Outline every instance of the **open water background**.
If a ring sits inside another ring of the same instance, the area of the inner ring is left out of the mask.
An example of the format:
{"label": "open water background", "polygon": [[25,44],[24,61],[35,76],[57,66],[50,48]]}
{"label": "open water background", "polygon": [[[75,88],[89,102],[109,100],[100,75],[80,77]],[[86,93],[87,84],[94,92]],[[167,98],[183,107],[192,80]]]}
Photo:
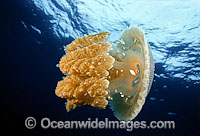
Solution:
{"label": "open water background", "polygon": [[[167,1],[163,0],[142,1],[134,0],[120,0],[116,1],[110,0],[31,0],[18,0],[12,1],[4,0],[0,0],[0,49],[1,69],[0,73],[1,77],[1,110],[3,126],[8,129],[7,133],[12,133],[24,135],[125,135],[132,135],[157,136],[163,135],[178,136],[176,135],[198,136],[200,127],[200,41],[200,2],[197,0],[171,0]],[[66,112],[64,105],[65,100],[58,98],[54,93],[55,88],[57,83],[63,76],[56,65],[64,53],[63,47],[75,39],[86,34],[91,34],[103,31],[111,31],[113,39],[117,39],[120,35],[122,30],[131,24],[135,24],[141,26],[145,31],[147,39],[151,46],[155,64],[155,75],[153,85],[142,110],[135,119],[139,121],[143,120],[148,121],[157,120],[174,120],[176,123],[176,130],[135,130],[131,132],[124,130],[55,130],[51,129],[45,130],[41,128],[39,123],[42,118],[47,117],[53,120],[86,120],[89,118],[103,120],[108,117],[111,120],[116,120],[108,106],[106,110],[100,110],[87,106],[78,108],[70,113]],[[34,130],[25,129],[24,122],[29,115],[35,117],[38,123]]]}

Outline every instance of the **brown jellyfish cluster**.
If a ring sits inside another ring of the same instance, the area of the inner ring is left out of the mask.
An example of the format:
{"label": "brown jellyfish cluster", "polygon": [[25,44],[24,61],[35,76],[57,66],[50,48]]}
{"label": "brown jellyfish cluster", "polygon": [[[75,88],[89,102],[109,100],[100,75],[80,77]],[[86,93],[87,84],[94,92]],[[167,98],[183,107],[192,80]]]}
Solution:
{"label": "brown jellyfish cluster", "polygon": [[138,26],[131,26],[123,31],[120,39],[110,43],[107,40],[110,33],[108,32],[101,32],[97,34],[84,36],[75,40],[70,44],[66,46],[66,54],[60,59],[59,66],[61,71],[66,74],[63,80],[58,82],[55,92],[57,96],[67,99],[66,109],[69,111],[76,108],[77,106],[90,105],[96,108],[105,109],[109,100],[110,108],[114,111],[114,115],[120,120],[124,120],[126,121],[134,119],[143,107],[146,97],[150,90],[153,78],[154,70],[154,66],[153,59],[150,47],[146,40],[144,33]]}

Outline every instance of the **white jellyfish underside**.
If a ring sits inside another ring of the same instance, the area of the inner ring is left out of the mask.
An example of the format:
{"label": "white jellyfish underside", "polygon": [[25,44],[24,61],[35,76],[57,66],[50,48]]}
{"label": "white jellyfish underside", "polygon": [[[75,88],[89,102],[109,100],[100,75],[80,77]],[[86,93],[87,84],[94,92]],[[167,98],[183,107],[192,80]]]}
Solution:
{"label": "white jellyfish underside", "polygon": [[112,42],[108,41],[110,32],[101,32],[95,35],[89,35],[77,39],[70,44],[66,46],[66,55],[61,58],[59,67],[62,72],[66,74],[66,77],[61,81],[59,81],[55,91],[57,96],[67,99],[67,103],[66,105],[67,111],[74,109],[78,106],[89,105],[101,109],[105,109],[109,101],[111,109],[114,111],[114,115],[120,120],[128,121],[134,119],[141,110],[144,104],[147,95],[150,90],[153,78],[154,70],[154,66],[153,59],[149,44],[148,44],[142,29],[136,26],[131,26],[122,33],[120,40]]}

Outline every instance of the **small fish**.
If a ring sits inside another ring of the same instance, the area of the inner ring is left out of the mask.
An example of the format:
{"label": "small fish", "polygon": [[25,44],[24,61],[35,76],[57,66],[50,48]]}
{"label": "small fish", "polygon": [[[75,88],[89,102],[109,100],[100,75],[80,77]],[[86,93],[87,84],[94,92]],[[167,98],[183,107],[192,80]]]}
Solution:
{"label": "small fish", "polygon": [[176,115],[176,113],[170,112],[168,112],[168,115]]}

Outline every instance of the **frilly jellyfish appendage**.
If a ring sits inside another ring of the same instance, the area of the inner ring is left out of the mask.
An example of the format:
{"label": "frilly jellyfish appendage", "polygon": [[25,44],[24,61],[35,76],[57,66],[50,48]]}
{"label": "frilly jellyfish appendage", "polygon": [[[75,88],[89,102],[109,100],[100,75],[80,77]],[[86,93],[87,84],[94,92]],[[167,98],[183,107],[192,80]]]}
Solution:
{"label": "frilly jellyfish appendage", "polygon": [[150,47],[146,40],[144,33],[138,26],[131,26],[123,32],[120,39],[112,42],[108,41],[109,32],[102,32],[95,35],[89,35],[77,39],[70,44],[66,46],[66,55],[61,58],[59,66],[61,71],[67,75],[63,80],[59,82],[56,88],[56,95],[67,100],[66,109],[69,111],[76,108],[77,106],[90,105],[97,108],[105,109],[108,104],[108,99],[115,116],[120,120],[124,120],[126,121],[134,119],[140,111],[144,103],[151,86],[153,78],[154,68],[153,58],[151,52]]}

